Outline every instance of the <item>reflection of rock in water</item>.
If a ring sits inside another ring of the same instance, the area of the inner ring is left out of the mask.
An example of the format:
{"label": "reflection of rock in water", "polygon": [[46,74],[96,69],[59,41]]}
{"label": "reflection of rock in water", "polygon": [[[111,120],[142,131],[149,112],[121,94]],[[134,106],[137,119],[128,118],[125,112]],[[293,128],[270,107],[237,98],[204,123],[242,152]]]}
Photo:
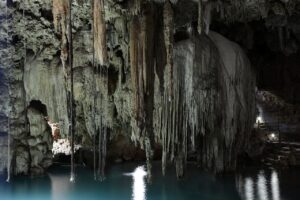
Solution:
{"label": "reflection of rock in water", "polygon": [[236,187],[239,193],[242,200],[257,200],[255,199],[264,200],[279,200],[281,199],[280,194],[279,181],[278,174],[276,170],[267,171],[261,170],[258,174],[254,172],[252,173],[254,174],[249,173],[241,174],[237,175],[236,180]]}

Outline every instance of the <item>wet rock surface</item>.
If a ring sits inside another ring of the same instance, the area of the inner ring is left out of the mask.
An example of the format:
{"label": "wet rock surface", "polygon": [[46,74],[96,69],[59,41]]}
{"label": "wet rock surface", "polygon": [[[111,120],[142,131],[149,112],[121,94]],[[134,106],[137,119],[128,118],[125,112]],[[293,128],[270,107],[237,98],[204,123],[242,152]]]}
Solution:
{"label": "wet rock surface", "polygon": [[[99,130],[105,128],[109,129],[108,140],[108,155],[123,160],[152,159],[157,145],[162,147],[163,167],[169,163],[176,163],[178,175],[183,175],[187,154],[196,152],[198,161],[202,167],[218,172],[235,168],[236,157],[246,146],[254,119],[254,93],[255,77],[246,55],[238,45],[213,32],[209,35],[193,33],[186,31],[197,18],[197,5],[195,1],[172,1],[170,9],[174,9],[174,33],[182,26],[188,40],[179,39],[174,45],[173,53],[166,52],[166,45],[173,42],[172,38],[166,42],[166,37],[173,33],[169,28],[169,34],[164,33],[164,1],[148,2],[140,8],[146,10],[138,17],[140,29],[138,41],[131,41],[130,33],[131,21],[135,12],[129,1],[106,1],[104,5],[108,64],[103,66],[96,62],[93,67],[93,18],[91,1],[73,0],[73,11],[74,97],[76,114],[75,143],[92,150],[94,143],[94,134],[99,135]],[[60,137],[67,138],[69,134],[69,86],[66,82],[66,72],[61,58],[64,34],[59,30],[55,33],[51,0],[34,1],[27,0],[23,1],[16,0],[6,8],[5,1],[1,0],[1,18],[0,39],[3,45],[1,49],[1,73],[7,78],[1,78],[9,88],[1,95],[1,111],[10,118],[10,133],[12,137],[15,174],[32,172],[38,174],[51,164],[51,131],[43,117],[48,116],[51,121],[60,125]],[[139,69],[145,69],[137,78],[132,76],[130,49],[135,42],[140,42],[144,58],[138,57]],[[136,89],[132,85],[133,80],[140,80],[140,110],[142,114],[137,118]],[[45,106],[47,113],[30,106],[32,101],[38,101]],[[173,89],[173,96],[169,102],[169,95]],[[226,20],[230,18],[228,9]],[[10,106],[3,107],[9,101]],[[190,13],[188,8],[194,8]],[[168,60],[165,55],[169,54]]]}

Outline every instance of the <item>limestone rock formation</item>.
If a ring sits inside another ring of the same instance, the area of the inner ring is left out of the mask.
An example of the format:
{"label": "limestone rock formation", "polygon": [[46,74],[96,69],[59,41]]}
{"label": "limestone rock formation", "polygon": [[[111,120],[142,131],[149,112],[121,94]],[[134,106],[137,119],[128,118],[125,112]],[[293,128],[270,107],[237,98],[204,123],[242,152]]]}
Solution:
{"label": "limestone rock formation", "polygon": [[[155,147],[162,146],[162,160],[164,172],[168,163],[174,163],[177,169],[177,174],[180,178],[184,173],[185,164],[188,159],[194,159],[204,168],[217,172],[234,169],[237,156],[247,144],[254,117],[254,94],[255,76],[247,57],[238,45],[213,32],[208,29],[210,20],[206,21],[208,36],[203,30],[200,36],[193,25],[198,19],[198,1],[168,1],[164,10],[165,1],[133,1],[106,0],[101,7],[93,7],[93,1],[72,0],[73,10],[72,14],[73,24],[74,81],[75,123],[75,143],[86,149],[93,149],[94,145],[104,146],[96,140],[103,129],[107,130],[107,143],[120,137],[129,143],[120,145],[116,155],[129,145],[136,145],[145,151],[149,171]],[[66,28],[61,20],[67,13],[58,9],[52,14],[53,5],[51,0],[32,1],[24,0],[1,1],[0,8],[1,21],[0,34],[1,47],[0,74],[4,74],[8,92],[6,96],[1,93],[1,102],[9,102],[10,106],[0,105],[0,109],[11,120],[9,133],[12,137],[14,170],[16,174],[33,172],[40,173],[51,164],[51,132],[44,117],[60,125],[60,138],[68,138],[69,127],[68,108],[68,89],[65,78],[64,63],[68,59],[65,55],[68,39],[65,32],[56,32],[54,27]],[[129,160],[136,151],[135,147],[120,155],[125,160]],[[237,16],[228,16],[231,11],[227,9],[224,14],[226,21],[234,20]],[[174,37],[182,29],[187,37],[183,39]],[[208,13],[216,11],[218,5],[214,3]],[[100,65],[94,63],[95,52]],[[105,15],[98,16],[104,8]],[[33,102],[39,102],[39,106],[33,106]],[[220,12],[227,7],[219,6]],[[105,32],[106,38],[98,35]],[[92,17],[103,17],[95,21]],[[123,128],[122,137],[118,135]]]}
{"label": "limestone rock formation", "polygon": [[52,145],[52,137],[50,128],[46,120],[45,121],[45,116],[38,110],[36,110],[36,108],[29,107],[27,111],[27,117],[29,121],[30,129],[30,135],[27,140],[27,142],[29,146],[30,160],[30,173],[34,175],[35,174],[40,174],[44,172],[43,170],[48,167],[52,164],[52,151],[51,153]]}

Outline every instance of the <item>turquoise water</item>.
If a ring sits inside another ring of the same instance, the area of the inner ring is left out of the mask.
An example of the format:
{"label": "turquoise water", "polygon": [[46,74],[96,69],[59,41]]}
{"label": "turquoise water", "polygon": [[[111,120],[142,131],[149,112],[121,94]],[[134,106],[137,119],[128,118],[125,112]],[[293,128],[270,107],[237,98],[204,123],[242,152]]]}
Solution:
{"label": "turquoise water", "polygon": [[[266,200],[297,199],[299,187],[298,181],[299,173],[288,171],[288,175],[272,170],[253,170],[224,176],[216,178],[208,173],[201,172],[196,167],[190,166],[186,176],[183,180],[176,180],[174,169],[169,169],[165,178],[161,175],[159,162],[154,165],[154,178],[152,184],[147,184],[145,174],[140,164],[129,163],[110,166],[105,182],[94,181],[93,176],[93,172],[89,169],[81,167],[76,168],[77,175],[75,183],[69,183],[69,167],[55,167],[50,169],[48,175],[41,177],[30,178],[26,177],[18,177],[13,179],[11,183],[6,183],[4,175],[0,176],[0,200],[7,200],[79,200],[121,200],[125,199],[140,200],[188,200],[192,199],[211,200],[233,200],[237,199],[254,200],[259,199]],[[280,182],[284,182],[284,187]]]}

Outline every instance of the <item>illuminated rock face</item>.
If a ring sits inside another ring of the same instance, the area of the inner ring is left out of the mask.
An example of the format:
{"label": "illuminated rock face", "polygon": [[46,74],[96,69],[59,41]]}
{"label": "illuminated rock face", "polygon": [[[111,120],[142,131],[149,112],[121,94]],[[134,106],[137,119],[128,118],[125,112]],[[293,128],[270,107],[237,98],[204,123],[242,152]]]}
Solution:
{"label": "illuminated rock face", "polygon": [[[216,33],[200,36],[195,34],[187,39],[173,44],[173,61],[173,70],[166,70],[166,44],[172,41],[164,41],[163,4],[154,4],[152,10],[141,21],[142,36],[144,45],[142,51],[151,56],[144,60],[145,71],[140,75],[145,85],[138,83],[140,88],[145,87],[144,97],[146,120],[142,124],[146,127],[144,132],[136,126],[134,93],[131,78],[129,23],[131,18],[128,14],[131,7],[125,8],[113,1],[106,1],[105,12],[109,65],[92,67],[93,34],[91,28],[92,11],[90,1],[78,1],[73,2],[78,5],[74,11],[73,43],[74,61],[74,97],[76,108],[76,143],[89,148],[93,146],[93,137],[101,127],[108,127],[112,142],[120,132],[126,138],[132,138],[133,142],[122,146],[138,144],[145,148],[150,158],[155,145],[163,146],[163,166],[170,160],[176,163],[178,176],[182,176],[187,157],[192,153],[203,167],[215,171],[229,170],[235,167],[236,155],[243,150],[253,121],[254,113],[254,89],[255,79],[247,58],[239,47]],[[48,167],[41,163],[49,157],[40,153],[50,149],[51,138],[45,139],[46,146],[24,153],[23,149],[36,147],[33,141],[27,144],[28,136],[47,137],[52,134],[42,128],[35,132],[30,127],[36,125],[36,116],[29,108],[31,100],[37,100],[46,106],[48,118],[54,123],[59,123],[61,138],[67,138],[69,124],[67,103],[68,101],[63,66],[61,59],[61,35],[54,32],[51,1],[43,0],[34,5],[29,1],[18,1],[8,9],[10,29],[7,36],[4,29],[0,29],[2,42],[7,38],[10,45],[2,50],[1,63],[4,67],[4,73],[9,77],[11,110],[11,134],[16,145],[17,173],[26,173],[28,165]],[[34,163],[27,163],[29,155],[35,157]],[[190,23],[194,18],[187,18],[183,24]],[[168,97],[172,85],[172,98]],[[1,5],[1,15],[5,15],[2,11],[5,6]],[[26,11],[23,17],[21,7]],[[150,29],[146,22],[152,22]],[[175,14],[175,22],[180,14]],[[47,123],[40,119],[39,123]],[[148,34],[146,30],[154,31]],[[154,39],[147,40],[148,36]],[[153,16],[152,21],[148,16]],[[135,155],[136,151],[129,154]],[[100,118],[104,119],[100,124]]]}

